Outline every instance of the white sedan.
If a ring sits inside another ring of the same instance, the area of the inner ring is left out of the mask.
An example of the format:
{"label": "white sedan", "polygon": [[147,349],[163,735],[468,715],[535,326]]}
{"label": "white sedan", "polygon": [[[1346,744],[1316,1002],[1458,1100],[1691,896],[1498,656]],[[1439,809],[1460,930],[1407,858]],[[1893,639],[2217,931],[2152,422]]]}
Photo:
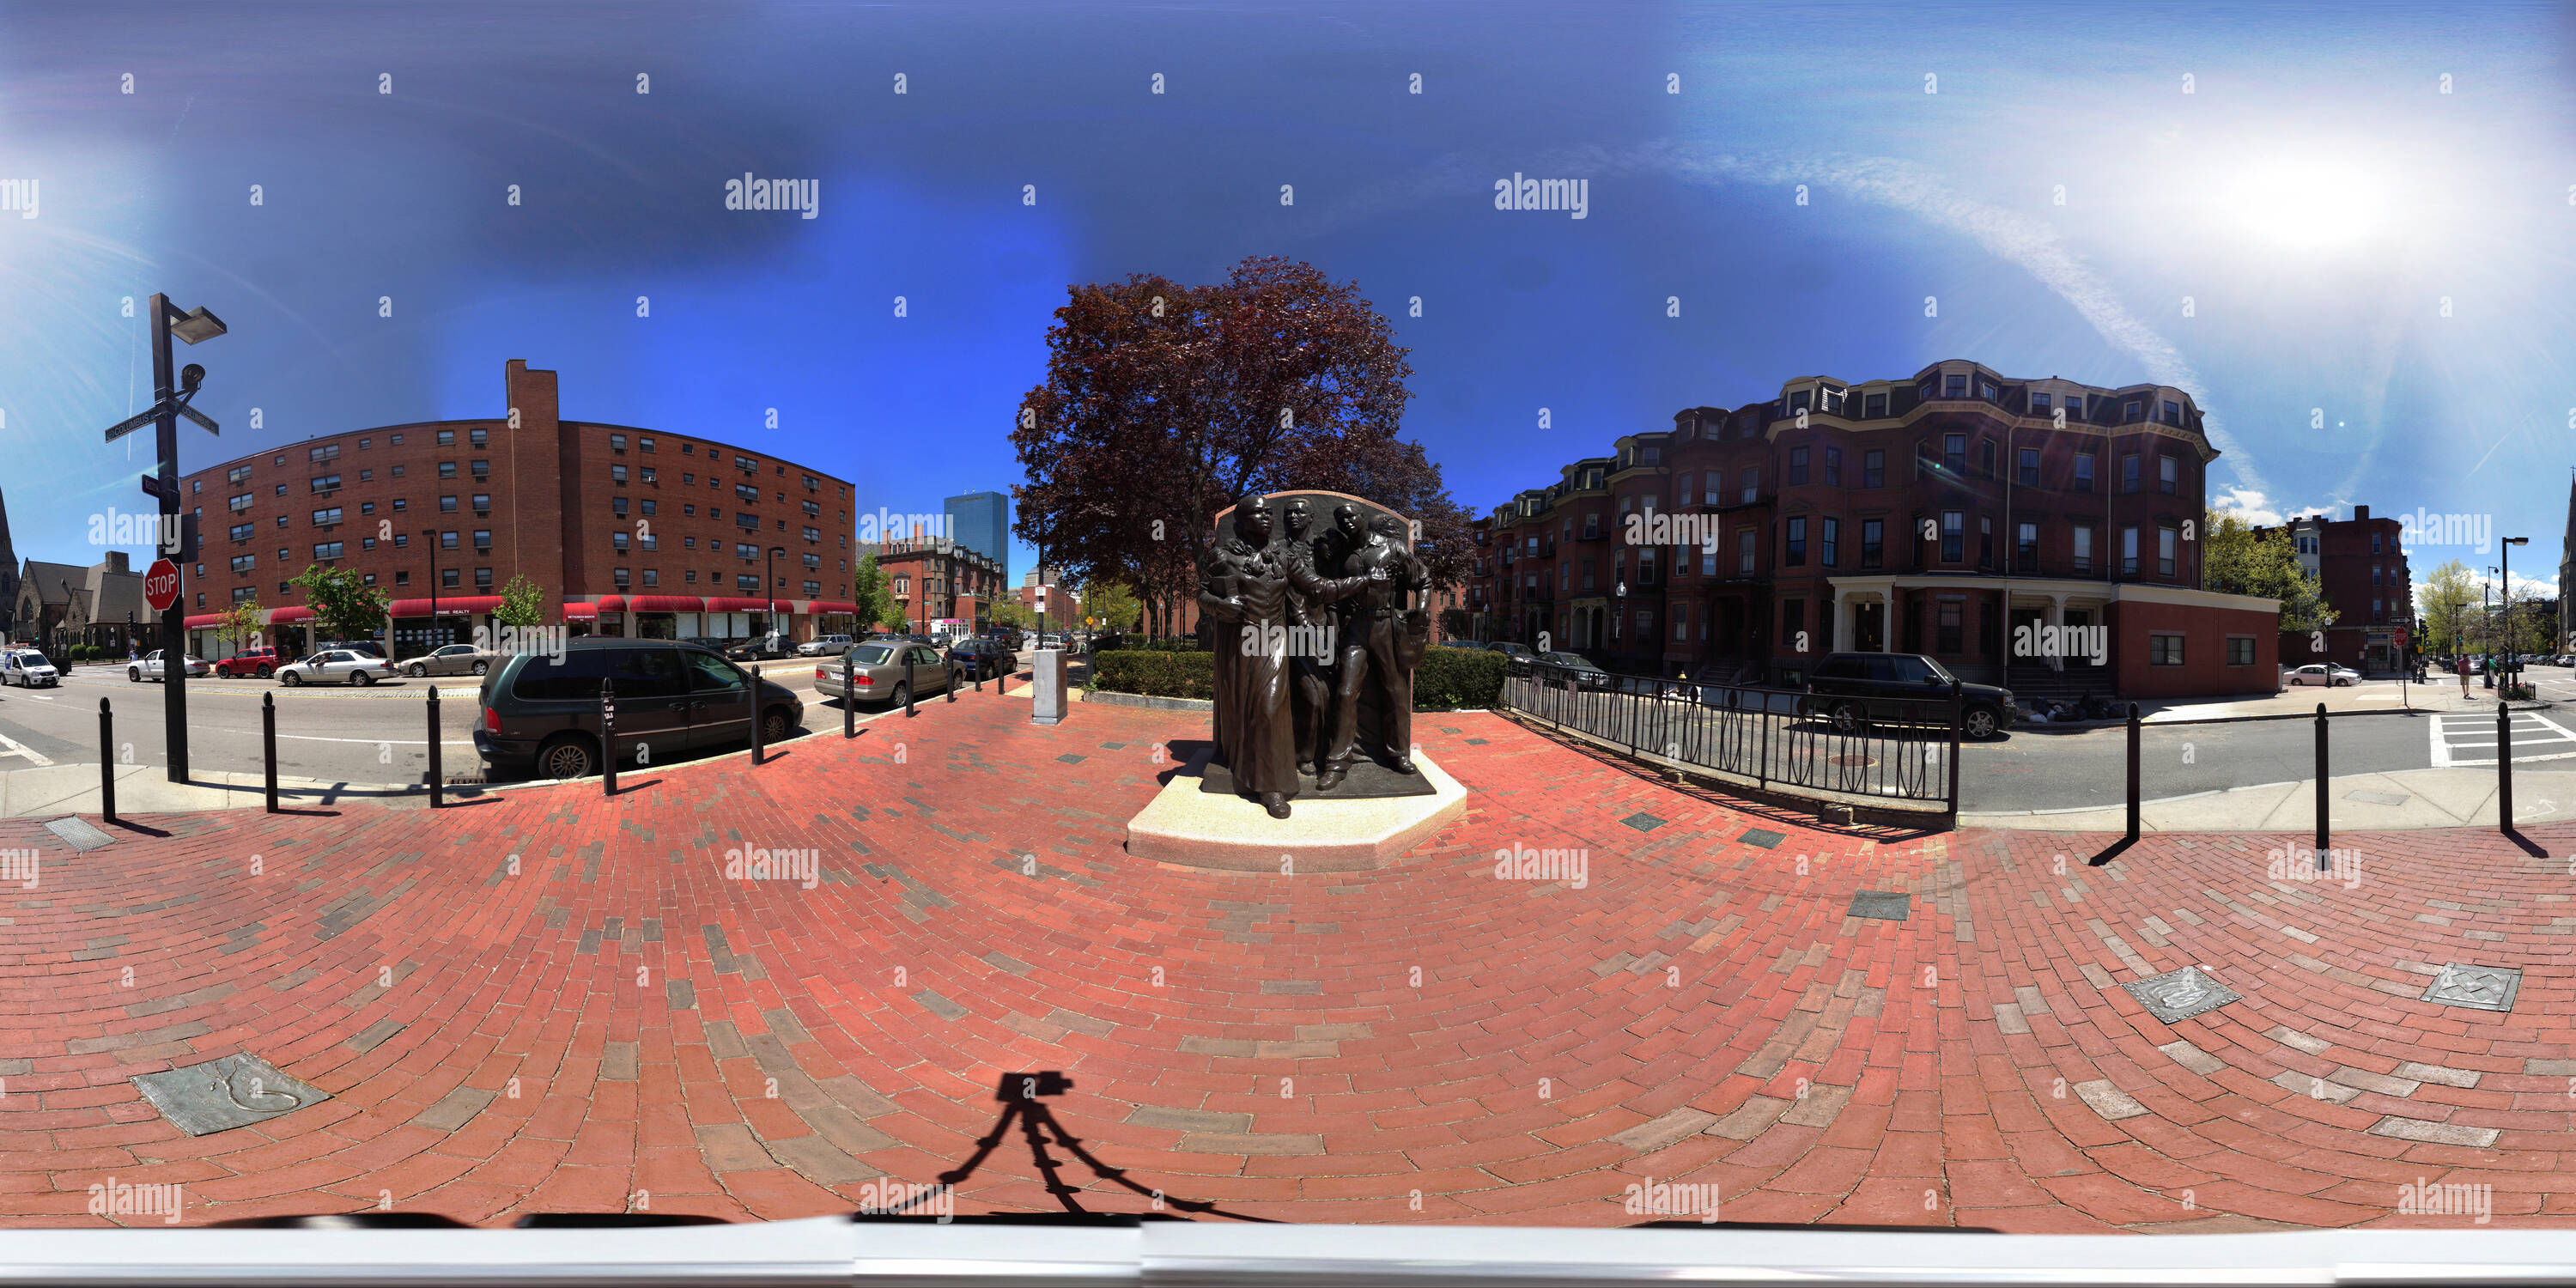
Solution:
{"label": "white sedan", "polygon": [[371,685],[380,679],[391,680],[397,676],[394,664],[387,659],[346,649],[322,652],[276,670],[276,677],[282,684],[292,687],[308,683],[336,682],[359,686]]}
{"label": "white sedan", "polygon": [[[146,679],[163,680],[164,654],[162,650],[154,650],[128,665],[129,682],[140,682]],[[185,673],[190,679],[210,674],[211,667],[204,660],[191,654],[184,657]]]}
{"label": "white sedan", "polygon": [[2291,669],[2284,678],[2288,685],[2321,685],[2327,687],[2357,685],[2362,678],[2359,672],[2334,664],[2308,664]]}

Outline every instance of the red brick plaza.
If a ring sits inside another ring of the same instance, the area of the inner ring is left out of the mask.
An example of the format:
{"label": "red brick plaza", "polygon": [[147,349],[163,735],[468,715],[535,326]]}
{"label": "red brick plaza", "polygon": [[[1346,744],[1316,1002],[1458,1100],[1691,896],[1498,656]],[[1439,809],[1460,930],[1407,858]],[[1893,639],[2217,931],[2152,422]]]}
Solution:
{"label": "red brick plaza", "polygon": [[[872,1177],[931,1183],[996,1125],[1001,1074],[1060,1068],[1074,1086],[1046,1104],[1087,1149],[1143,1187],[1247,1217],[1349,1222],[1628,1223],[1623,1187],[1644,1177],[1718,1185],[1725,1219],[1983,1225],[2012,1231],[2219,1230],[2471,1219],[2400,1214],[2406,1185],[2490,1183],[2496,1224],[2576,1214],[2576,1008],[2566,956],[2576,917],[2567,865],[2489,835],[2424,832],[2346,837],[2355,884],[2269,880],[2265,837],[2159,835],[2098,870],[2082,860],[2110,838],[2042,835],[1836,836],[1662,785],[1484,714],[1422,718],[1424,746],[1475,792],[1466,818],[1396,867],[1358,874],[1227,874],[1143,864],[1122,853],[1122,827],[1171,768],[1157,744],[1203,736],[1203,716],[1087,705],[1060,728],[1032,728],[1020,702],[970,698],[870,724],[857,742],[808,735],[758,771],[739,760],[634,773],[613,802],[592,786],[526,789],[442,812],[350,806],[304,816],[175,816],[81,856],[29,821],[0,824],[0,845],[42,851],[40,886],[0,891],[0,1216],[15,1224],[85,1224],[92,1183],[183,1184],[187,1222],[381,1206],[488,1224],[543,1210],[700,1212],[747,1220],[849,1211]],[[191,1139],[163,1120],[128,1078],[250,1051],[333,1097],[262,1124]],[[1056,1207],[1017,1128],[956,1192],[959,1212]],[[2115,984],[2196,963],[2244,999],[2167,1027]],[[2417,1001],[2443,962],[2524,968],[2510,1014]],[[817,885],[726,878],[727,850],[818,851]],[[1584,883],[1496,878],[1495,850],[1584,850]],[[1142,1212],[1151,1204],[1052,1149],[1085,1209]],[[1910,894],[1907,921],[1846,915],[1859,890]],[[2576,853],[2565,828],[2534,833],[2534,848]]]}

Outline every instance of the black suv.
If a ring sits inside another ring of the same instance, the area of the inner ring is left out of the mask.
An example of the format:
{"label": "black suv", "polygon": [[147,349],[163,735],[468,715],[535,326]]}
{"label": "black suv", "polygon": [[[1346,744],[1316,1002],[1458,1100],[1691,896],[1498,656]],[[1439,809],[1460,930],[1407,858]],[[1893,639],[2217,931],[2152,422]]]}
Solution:
{"label": "black suv", "polygon": [[[647,765],[708,747],[748,741],[751,732],[747,698],[754,678],[707,648],[678,642],[612,637],[582,637],[568,640],[563,654],[513,653],[502,658],[484,677],[477,695],[481,710],[473,736],[479,754],[496,770],[531,771],[543,778],[577,778],[599,773],[602,681],[614,681],[616,755]],[[764,743],[781,742],[802,723],[802,702],[793,691],[765,680],[757,681]]]}
{"label": "black suv", "polygon": [[[1811,671],[1807,688],[1810,712],[1827,716],[1839,730],[1852,733],[1870,721],[1909,723],[1946,723],[1949,686],[1955,677],[1934,658],[1921,655],[1885,653],[1837,653],[1828,655]],[[1962,736],[1980,740],[1991,738],[2017,718],[2015,696],[2001,687],[1962,682]]]}
{"label": "black suv", "polygon": [[1016,653],[1000,641],[988,639],[970,639],[958,642],[948,650],[948,659],[967,681],[996,678],[1017,672]]}

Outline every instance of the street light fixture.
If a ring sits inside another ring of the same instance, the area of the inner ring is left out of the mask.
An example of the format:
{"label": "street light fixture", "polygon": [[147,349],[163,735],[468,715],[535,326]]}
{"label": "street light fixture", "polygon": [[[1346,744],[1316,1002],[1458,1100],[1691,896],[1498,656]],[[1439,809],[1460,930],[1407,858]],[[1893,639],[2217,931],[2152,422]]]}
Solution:
{"label": "street light fixture", "polygon": [[[202,307],[183,312],[170,304],[166,295],[155,293],[148,302],[154,365],[154,406],[106,430],[107,443],[149,424],[155,427],[157,469],[143,481],[143,491],[157,499],[160,522],[158,554],[179,565],[191,561],[196,553],[182,520],[178,465],[177,423],[183,417],[212,433],[220,434],[218,423],[188,404],[201,387],[205,374],[201,365],[189,364],[177,389],[173,384],[172,336],[192,345],[226,334],[228,329],[216,315]],[[185,595],[179,594],[161,612],[165,733],[168,781],[183,782],[189,778],[186,707]]]}
{"label": "street light fixture", "polygon": [[766,554],[764,597],[767,605],[768,631],[775,634],[784,634],[778,623],[779,615],[775,594],[778,583],[774,576],[774,565],[776,558],[784,556],[789,552],[784,547],[772,546],[767,549]]}

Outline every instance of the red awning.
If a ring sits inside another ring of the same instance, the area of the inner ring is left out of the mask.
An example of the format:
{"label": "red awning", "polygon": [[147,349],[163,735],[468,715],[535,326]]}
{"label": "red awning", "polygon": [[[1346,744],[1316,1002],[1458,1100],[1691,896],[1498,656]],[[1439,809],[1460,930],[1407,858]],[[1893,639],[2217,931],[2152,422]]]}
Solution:
{"label": "red awning", "polygon": [[186,617],[183,624],[185,629],[197,629],[216,626],[229,614],[199,614]]}
{"label": "red awning", "polygon": [[697,596],[674,595],[640,595],[632,597],[631,606],[635,612],[699,612],[704,610],[704,601]]}
{"label": "red awning", "polygon": [[627,606],[625,597],[621,595],[607,595],[601,597],[596,603],[597,612],[623,612]]}
{"label": "red awning", "polygon": [[773,602],[786,608],[786,601],[773,601],[744,597],[712,597],[706,600],[707,611],[732,612],[771,612]]}
{"label": "red awning", "polygon": [[[498,610],[502,601],[500,596],[440,596],[435,602],[437,615],[462,615]],[[425,598],[392,601],[389,606],[389,615],[396,618],[431,616],[433,600]]]}
{"label": "red awning", "polygon": [[286,624],[313,620],[316,615],[310,608],[291,606],[271,609],[268,614],[268,624],[273,625]]}
{"label": "red awning", "polygon": [[807,608],[808,613],[823,614],[840,614],[855,615],[859,610],[855,603],[836,601],[818,601],[810,602]]}
{"label": "red awning", "polygon": [[588,621],[597,619],[598,605],[585,601],[565,603],[562,607],[562,616],[568,621]]}

